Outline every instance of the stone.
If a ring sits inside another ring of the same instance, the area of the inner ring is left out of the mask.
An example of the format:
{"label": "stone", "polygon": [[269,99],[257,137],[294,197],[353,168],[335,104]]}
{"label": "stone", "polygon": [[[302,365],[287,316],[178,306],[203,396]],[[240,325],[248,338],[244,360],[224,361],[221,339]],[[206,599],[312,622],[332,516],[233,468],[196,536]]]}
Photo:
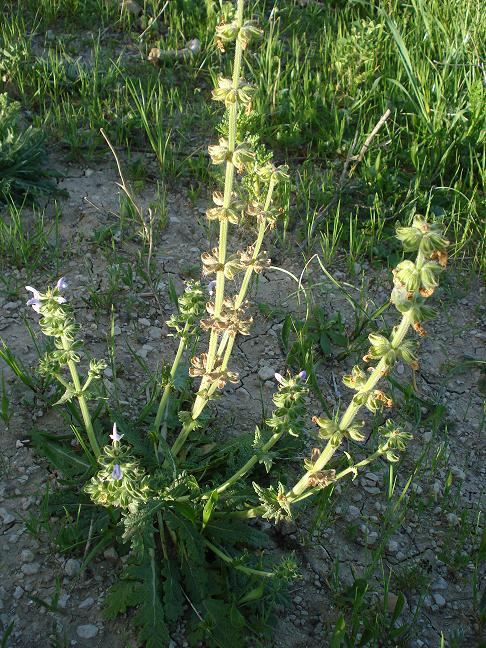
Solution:
{"label": "stone", "polygon": [[114,547],[110,547],[103,552],[103,555],[105,559],[114,561],[118,560],[119,557]]}
{"label": "stone", "polygon": [[275,369],[267,365],[263,365],[258,372],[258,377],[263,381],[270,380],[274,378],[275,374]]}
{"label": "stone", "polygon": [[350,505],[347,510],[347,515],[345,516],[349,519],[350,518],[355,518],[360,517],[361,513],[360,509],[356,506]]}
{"label": "stone", "polygon": [[439,593],[434,593],[433,597],[435,602],[439,607],[443,607],[446,605],[446,601],[444,597]]}
{"label": "stone", "polygon": [[366,479],[375,483],[380,481],[380,477],[374,473],[372,472],[366,472],[364,476]]}
{"label": "stone", "polygon": [[81,563],[80,561],[76,559],[71,558],[66,561],[66,562],[64,566],[64,571],[67,576],[71,577],[77,575],[79,572],[81,567]]}
{"label": "stone", "polygon": [[34,558],[35,557],[33,552],[29,549],[25,549],[21,551],[20,559],[21,557],[21,562],[26,563],[28,563],[33,562]]}
{"label": "stone", "polygon": [[163,333],[162,328],[155,326],[151,326],[148,332],[150,340],[151,339],[156,340],[161,338]]}
{"label": "stone", "polygon": [[77,627],[76,631],[78,636],[83,639],[90,639],[95,637],[99,633],[99,629],[96,625],[92,624],[85,624]]}
{"label": "stone", "polygon": [[133,0],[122,0],[121,5],[121,10],[126,12],[134,16],[139,16],[142,11],[141,7]]}
{"label": "stone", "polygon": [[448,584],[446,580],[441,576],[438,576],[438,577],[431,586],[432,590],[445,590],[448,588]]}
{"label": "stone", "polygon": [[459,526],[459,525],[461,521],[459,517],[454,513],[452,512],[447,514],[446,518],[448,523],[452,526]]}
{"label": "stone", "polygon": [[22,596],[24,593],[23,587],[17,586],[14,591],[13,594],[14,599],[19,600]]}
{"label": "stone", "polygon": [[2,519],[4,524],[6,525],[10,524],[15,521],[15,516],[13,515],[8,511],[4,508],[0,508],[0,516]]}
{"label": "stone", "polygon": [[70,597],[70,595],[64,592],[59,596],[58,602],[58,606],[64,610],[67,606],[68,601]]}
{"label": "stone", "polygon": [[23,565],[22,564],[21,570],[23,574],[28,575],[33,575],[38,573],[40,569],[40,567],[39,563],[33,562],[31,563],[27,563]]}
{"label": "stone", "polygon": [[80,603],[78,607],[81,609],[86,609],[90,607],[94,604],[94,598],[90,596],[89,596]]}
{"label": "stone", "polygon": [[451,467],[451,471],[454,476],[461,480],[465,480],[466,476],[465,472],[459,467],[455,465]]}
{"label": "stone", "polygon": [[390,540],[388,543],[388,551],[391,553],[396,553],[398,550],[399,546],[397,542],[393,540]]}

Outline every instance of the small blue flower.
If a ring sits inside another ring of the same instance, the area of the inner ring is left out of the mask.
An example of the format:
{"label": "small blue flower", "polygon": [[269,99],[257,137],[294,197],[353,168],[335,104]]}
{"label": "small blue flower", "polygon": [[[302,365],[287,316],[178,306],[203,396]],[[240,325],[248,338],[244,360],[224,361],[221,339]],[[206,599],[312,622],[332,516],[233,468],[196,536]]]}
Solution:
{"label": "small blue flower", "polygon": [[305,381],[307,378],[307,372],[304,370],[302,370],[298,375],[299,378],[303,381]]}
{"label": "small blue flower", "polygon": [[112,440],[113,444],[120,441],[123,436],[123,434],[120,435],[117,431],[117,428],[116,423],[114,423],[112,433],[109,437]]}
{"label": "small blue flower", "polygon": [[123,474],[121,468],[119,464],[115,464],[111,475],[112,480],[117,481],[118,481],[122,480]]}
{"label": "small blue flower", "polygon": [[208,292],[211,297],[214,293],[216,285],[216,280],[212,280],[208,285]]}
{"label": "small blue flower", "polygon": [[60,291],[64,290],[68,288],[69,284],[65,278],[66,277],[62,277],[57,281],[56,288]]}

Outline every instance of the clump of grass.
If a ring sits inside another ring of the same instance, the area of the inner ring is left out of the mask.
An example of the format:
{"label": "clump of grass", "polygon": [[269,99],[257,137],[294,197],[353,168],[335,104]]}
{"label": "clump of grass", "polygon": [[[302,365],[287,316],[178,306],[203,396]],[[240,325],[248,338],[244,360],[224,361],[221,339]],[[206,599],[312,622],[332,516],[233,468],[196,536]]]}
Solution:
{"label": "clump of grass", "polygon": [[48,195],[56,192],[56,188],[51,179],[53,174],[45,169],[45,136],[41,131],[30,126],[25,129],[21,128],[20,107],[18,103],[10,101],[7,94],[0,94],[0,201],[4,201],[10,196],[17,199],[25,196],[36,197],[43,195]]}

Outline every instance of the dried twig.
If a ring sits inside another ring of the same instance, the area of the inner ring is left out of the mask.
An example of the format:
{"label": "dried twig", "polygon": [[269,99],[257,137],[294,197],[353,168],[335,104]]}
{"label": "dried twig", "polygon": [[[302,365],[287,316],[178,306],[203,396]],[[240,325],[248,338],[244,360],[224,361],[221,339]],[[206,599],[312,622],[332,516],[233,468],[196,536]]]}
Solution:
{"label": "dried twig", "polygon": [[[363,159],[370,147],[373,140],[376,136],[389,117],[391,113],[390,109],[387,109],[366,139],[360,151],[357,155],[353,154],[357,142],[358,134],[356,131],[353,141],[349,150],[338,182],[334,193],[329,203],[318,210],[310,231],[310,237],[314,233],[315,229],[323,220],[328,211],[334,206],[337,201],[342,190],[349,180],[356,167]],[[354,163],[349,173],[347,173],[352,161]]]}

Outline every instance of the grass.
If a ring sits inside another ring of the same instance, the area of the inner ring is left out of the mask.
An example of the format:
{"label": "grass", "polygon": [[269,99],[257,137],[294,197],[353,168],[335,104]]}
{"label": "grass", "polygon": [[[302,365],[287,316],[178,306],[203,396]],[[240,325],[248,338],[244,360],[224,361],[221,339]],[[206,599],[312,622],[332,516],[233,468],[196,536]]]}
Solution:
{"label": "grass", "polygon": [[[388,256],[387,243],[394,220],[407,220],[413,211],[430,211],[447,216],[449,235],[456,244],[455,254],[485,268],[484,187],[485,174],[484,75],[480,57],[481,36],[486,26],[480,2],[473,0],[390,2],[386,5],[357,1],[307,4],[304,8],[288,1],[275,8],[270,2],[254,2],[253,13],[269,17],[269,37],[248,64],[259,85],[255,101],[256,115],[250,125],[292,167],[294,184],[289,197],[290,222],[306,246],[322,245],[328,257],[338,245],[349,248],[351,255]],[[202,144],[214,122],[206,100],[216,72],[226,64],[210,45],[216,17],[215,3],[185,0],[169,3],[154,26],[144,34],[140,23],[118,13],[115,6],[96,0],[73,0],[67,3],[44,0],[40,3],[9,2],[8,20],[0,21],[0,48],[10,56],[2,63],[5,87],[31,112],[34,124],[43,126],[67,157],[90,161],[106,153],[99,129],[104,127],[113,143],[132,153],[141,149],[152,151],[164,177],[175,182],[211,179]],[[157,69],[144,60],[151,46],[175,50],[194,37],[201,39],[201,51],[190,59],[163,62]],[[350,163],[387,109],[390,115],[359,162]],[[157,15],[165,3],[155,2],[144,4]],[[94,30],[88,17],[98,16]],[[335,216],[338,211],[342,228],[336,227]]]}

